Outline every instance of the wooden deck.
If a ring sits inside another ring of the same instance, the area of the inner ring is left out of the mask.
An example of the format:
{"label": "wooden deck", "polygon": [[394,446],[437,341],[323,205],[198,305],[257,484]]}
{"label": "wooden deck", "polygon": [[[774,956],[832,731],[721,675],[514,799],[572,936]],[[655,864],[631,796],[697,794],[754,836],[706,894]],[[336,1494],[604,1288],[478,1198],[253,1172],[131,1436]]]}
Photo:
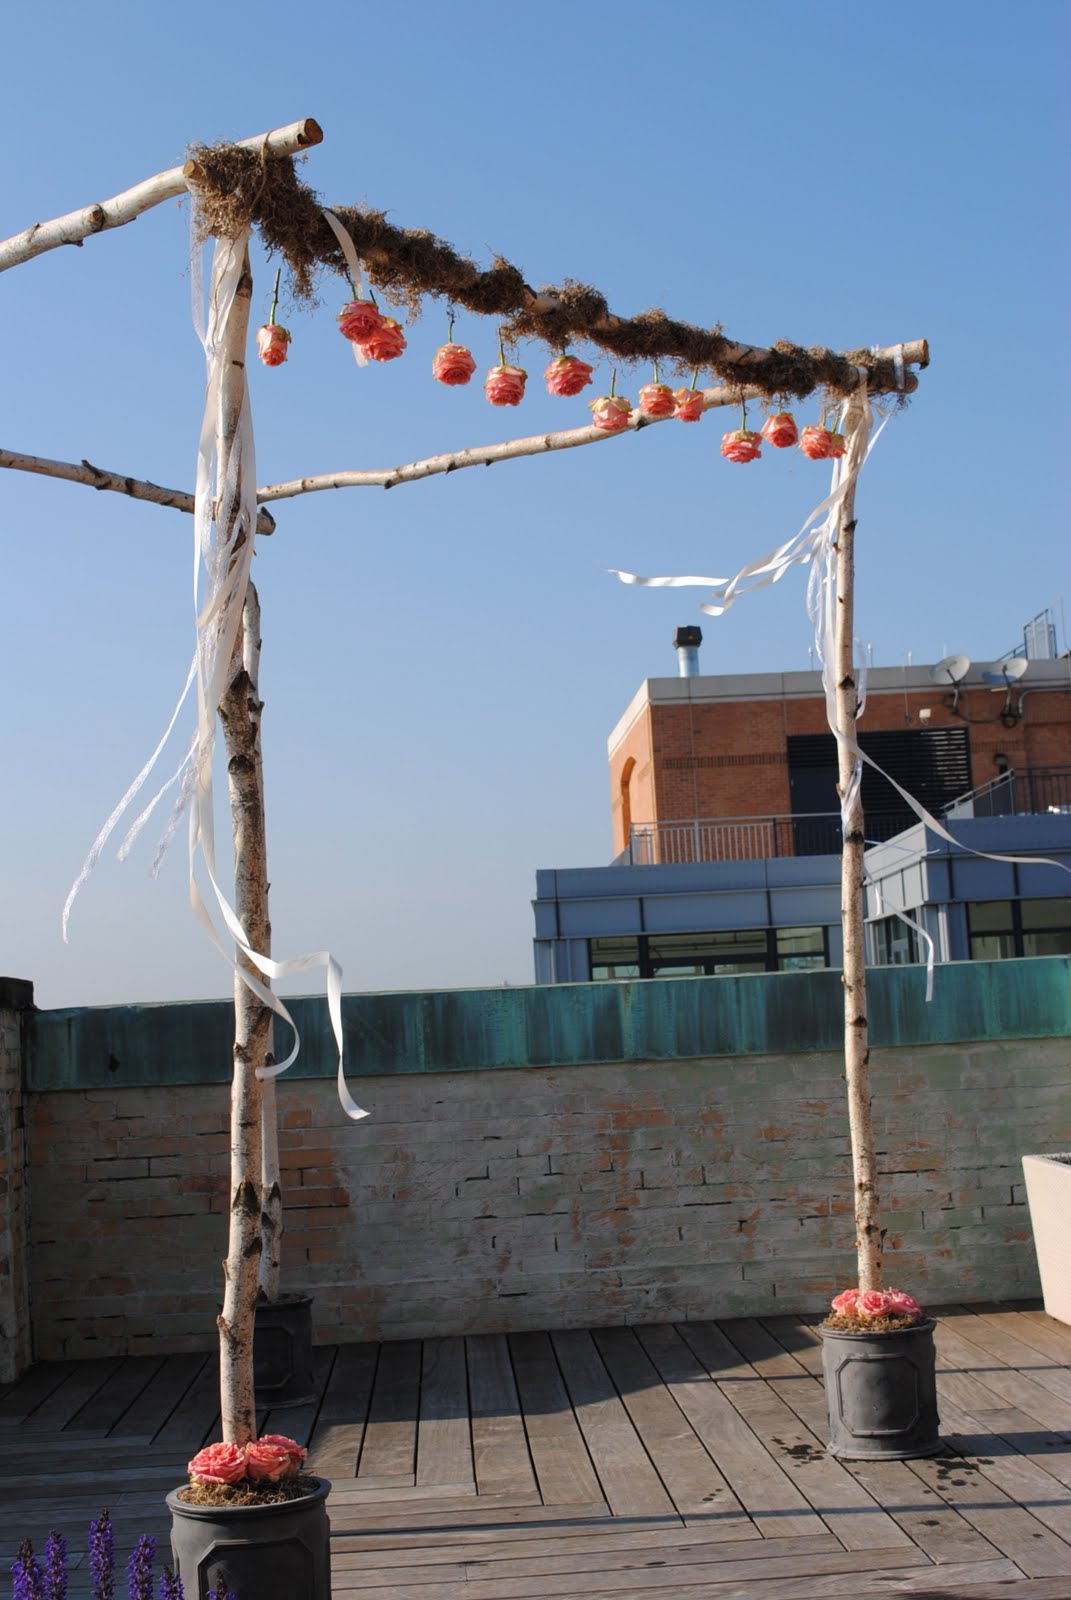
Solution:
{"label": "wooden deck", "polygon": [[[945,1456],[911,1463],[846,1466],[827,1456],[818,1336],[797,1318],[778,1318],[320,1347],[316,1403],[266,1414],[261,1431],[283,1431],[309,1444],[311,1466],[331,1479],[333,1596],[397,1600],[807,1600],[819,1597],[907,1594],[926,1600],[1071,1600],[1071,1330],[1029,1307],[942,1312],[937,1337]],[[154,1533],[166,1553],[169,1526],[162,1495],[182,1480],[189,1455],[219,1433],[214,1360],[193,1355],[42,1364],[0,1394],[0,1566],[6,1575],[22,1533],[41,1549],[50,1525],[64,1533],[76,1558],[91,1518],[110,1505],[122,1563],[140,1532]],[[84,1573],[72,1581],[71,1600],[86,1594]]]}

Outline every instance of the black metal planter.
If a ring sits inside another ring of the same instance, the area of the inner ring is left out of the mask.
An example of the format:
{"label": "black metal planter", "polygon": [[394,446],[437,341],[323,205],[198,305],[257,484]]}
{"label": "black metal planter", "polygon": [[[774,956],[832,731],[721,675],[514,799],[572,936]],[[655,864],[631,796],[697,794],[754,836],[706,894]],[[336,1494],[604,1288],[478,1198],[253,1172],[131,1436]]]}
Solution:
{"label": "black metal planter", "polygon": [[313,1367],[311,1310],[312,1296],[292,1296],[274,1302],[260,1301],[255,1308],[254,1341],[254,1389],[258,1406],[264,1408],[305,1404],[316,1396]]}
{"label": "black metal planter", "polygon": [[166,1496],[172,1516],[171,1546],[175,1571],[182,1582],[186,1600],[206,1600],[211,1591],[232,1592],[241,1599],[331,1600],[329,1529],[326,1504],[331,1482],[320,1478],[315,1492],[301,1498],[277,1504],[227,1507],[190,1505],[180,1499],[178,1489]]}
{"label": "black metal planter", "polygon": [[888,1331],[849,1331],[821,1326],[823,1366],[831,1436],[828,1448],[833,1456],[863,1460],[909,1459],[933,1455],[941,1451],[935,1377],[934,1322],[930,1320],[912,1327]]}

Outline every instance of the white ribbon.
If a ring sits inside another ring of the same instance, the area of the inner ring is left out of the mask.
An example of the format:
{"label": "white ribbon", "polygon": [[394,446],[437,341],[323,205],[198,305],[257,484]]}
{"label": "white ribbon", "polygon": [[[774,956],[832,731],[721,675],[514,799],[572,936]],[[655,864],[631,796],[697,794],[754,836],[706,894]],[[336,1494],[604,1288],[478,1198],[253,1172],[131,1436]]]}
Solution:
{"label": "white ribbon", "polygon": [[[322,208],[322,213],[337,238],[350,272],[351,278],[359,299],[364,299],[366,293],[362,271],[351,237],[334,213],[326,208]],[[368,358],[360,346],[353,342],[352,349],[356,363],[363,368],[368,364]]]}

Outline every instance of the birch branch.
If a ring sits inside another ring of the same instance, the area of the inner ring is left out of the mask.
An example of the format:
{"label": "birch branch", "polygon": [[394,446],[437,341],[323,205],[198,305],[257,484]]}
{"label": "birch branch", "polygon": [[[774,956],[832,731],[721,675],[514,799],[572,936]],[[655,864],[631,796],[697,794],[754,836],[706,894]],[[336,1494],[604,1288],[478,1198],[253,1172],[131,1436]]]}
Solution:
{"label": "birch branch", "polygon": [[[0,468],[8,468],[83,484],[98,490],[108,490],[141,500],[173,508],[192,514],[195,507],[194,496],[187,492],[162,486],[97,467],[85,460],[76,464],[14,452],[0,447]],[[275,531],[275,522],[269,511],[260,511],[255,529],[258,534],[267,535]]]}
{"label": "birch branch", "polygon": [[[112,197],[42,223],[38,223],[0,243],[0,272],[63,245],[80,245],[87,237],[131,222],[145,211],[167,200],[186,193],[189,183],[196,183],[200,172],[196,162],[188,161],[182,165],[161,172]],[[314,119],[305,119],[237,143],[238,147],[279,157],[290,156],[305,148],[319,144],[323,138],[322,131]]]}

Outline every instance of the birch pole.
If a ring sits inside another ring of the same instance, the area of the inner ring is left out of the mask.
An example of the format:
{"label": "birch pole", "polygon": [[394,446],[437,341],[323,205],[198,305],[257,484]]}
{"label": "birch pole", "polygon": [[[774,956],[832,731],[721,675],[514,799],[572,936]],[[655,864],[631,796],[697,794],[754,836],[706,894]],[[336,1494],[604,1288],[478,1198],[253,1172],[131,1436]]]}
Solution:
{"label": "birch pole", "polygon": [[[852,1158],[859,1287],[864,1291],[881,1288],[881,1248],[870,1083],[863,905],[865,835],[861,789],[859,784],[843,819],[841,906],[843,945],[844,1051]],[[856,724],[859,708],[859,694],[854,662],[855,482],[854,477],[840,505],[837,536],[835,637],[834,642],[838,747],[838,789],[842,798],[849,792],[855,767]],[[855,435],[849,469],[858,469],[864,445],[861,432]],[[851,436],[852,409],[844,423]]]}

